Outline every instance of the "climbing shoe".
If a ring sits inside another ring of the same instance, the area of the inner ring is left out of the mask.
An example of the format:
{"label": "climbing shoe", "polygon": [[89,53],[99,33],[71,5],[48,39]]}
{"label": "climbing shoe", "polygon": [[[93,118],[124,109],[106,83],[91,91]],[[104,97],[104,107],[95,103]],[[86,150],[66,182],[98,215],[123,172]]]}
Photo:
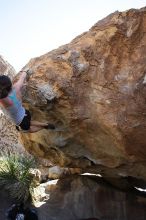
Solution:
{"label": "climbing shoe", "polygon": [[54,130],[55,128],[54,124],[49,123],[45,126],[43,127],[46,129]]}

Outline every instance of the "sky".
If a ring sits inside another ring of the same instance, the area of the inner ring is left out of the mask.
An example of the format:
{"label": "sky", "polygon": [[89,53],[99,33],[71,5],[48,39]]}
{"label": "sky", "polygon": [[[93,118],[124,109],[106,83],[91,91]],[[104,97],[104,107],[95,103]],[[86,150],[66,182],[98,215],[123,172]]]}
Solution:
{"label": "sky", "polygon": [[77,36],[84,32],[89,30],[97,21],[103,18],[109,14],[117,10],[122,11],[132,8],[140,8],[146,6],[146,0],[0,0],[0,53],[4,58],[6,60],[18,71],[23,68],[23,66],[28,63],[30,59],[44,54],[65,44],[68,43]]}

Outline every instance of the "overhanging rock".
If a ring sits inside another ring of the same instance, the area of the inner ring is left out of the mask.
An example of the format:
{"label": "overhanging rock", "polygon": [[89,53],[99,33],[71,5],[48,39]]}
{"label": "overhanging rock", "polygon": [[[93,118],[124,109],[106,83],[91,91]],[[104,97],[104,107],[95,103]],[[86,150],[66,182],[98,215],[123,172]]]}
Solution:
{"label": "overhanging rock", "polygon": [[70,43],[39,57],[32,59],[26,66],[32,69],[33,73],[26,87],[24,98],[24,102],[26,106],[32,113],[33,119],[41,121],[48,121],[55,124],[57,128],[55,131],[43,130],[34,134],[22,134],[22,138],[25,146],[28,151],[38,156],[49,159],[53,164],[65,167],[78,167],[86,171],[102,173],[103,176],[131,176],[141,178],[146,180],[146,77],[146,7],[139,10],[134,9],[123,12],[116,12],[95,24],[88,32],[84,33],[76,38]]}

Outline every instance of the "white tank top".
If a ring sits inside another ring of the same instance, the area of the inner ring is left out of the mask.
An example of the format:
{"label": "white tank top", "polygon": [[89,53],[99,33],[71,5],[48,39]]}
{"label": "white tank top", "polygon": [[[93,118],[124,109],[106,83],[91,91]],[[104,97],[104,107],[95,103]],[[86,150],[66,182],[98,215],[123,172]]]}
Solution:
{"label": "white tank top", "polygon": [[3,108],[4,112],[6,112],[10,117],[16,125],[19,125],[22,121],[25,115],[25,108],[23,107],[21,102],[17,97],[15,89],[12,89],[12,90],[7,97],[3,99],[1,99],[1,104],[2,103],[4,102],[2,100],[7,99],[5,100],[9,103],[9,107],[5,107]]}

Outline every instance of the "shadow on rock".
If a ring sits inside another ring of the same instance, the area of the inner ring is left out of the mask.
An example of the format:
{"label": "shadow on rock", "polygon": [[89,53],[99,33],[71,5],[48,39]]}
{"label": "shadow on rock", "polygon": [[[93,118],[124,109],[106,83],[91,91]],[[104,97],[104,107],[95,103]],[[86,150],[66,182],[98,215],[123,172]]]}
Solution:
{"label": "shadow on rock", "polygon": [[46,187],[46,193],[48,194],[48,198],[44,204],[38,205],[38,215],[40,220],[53,220],[54,218],[57,220],[83,220],[88,219],[105,220],[110,219],[115,220],[119,219],[120,220],[127,219],[138,220],[136,219],[142,220],[146,219],[146,211],[145,213],[146,205],[146,198],[136,195],[130,192],[124,192],[114,188],[108,184],[100,177],[92,178],[85,176],[74,175],[69,177],[59,180],[56,185],[50,185]]}

